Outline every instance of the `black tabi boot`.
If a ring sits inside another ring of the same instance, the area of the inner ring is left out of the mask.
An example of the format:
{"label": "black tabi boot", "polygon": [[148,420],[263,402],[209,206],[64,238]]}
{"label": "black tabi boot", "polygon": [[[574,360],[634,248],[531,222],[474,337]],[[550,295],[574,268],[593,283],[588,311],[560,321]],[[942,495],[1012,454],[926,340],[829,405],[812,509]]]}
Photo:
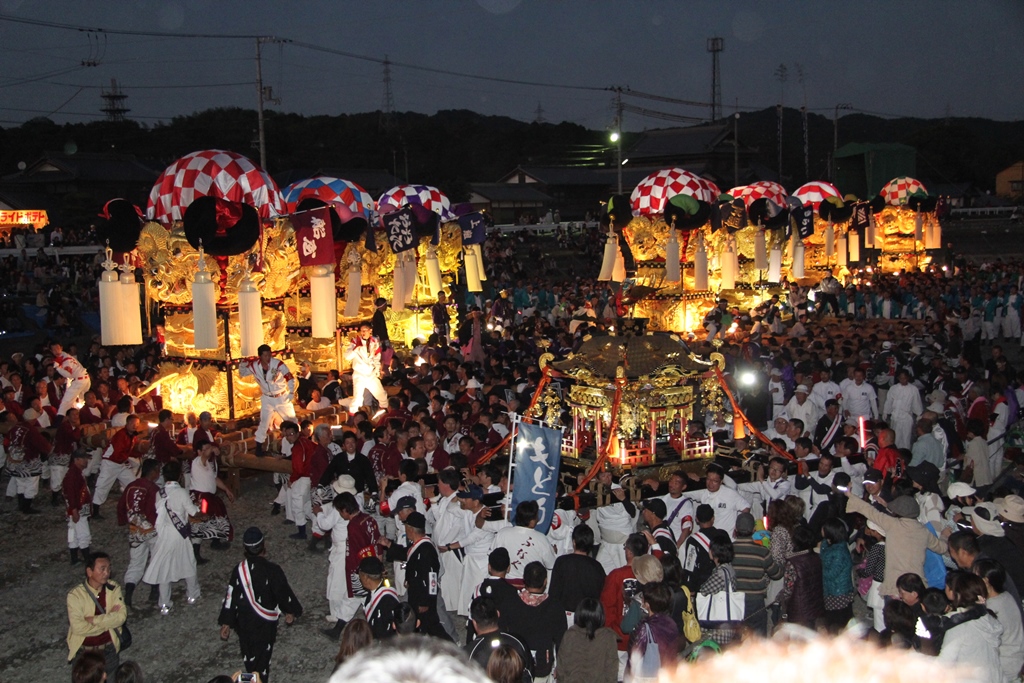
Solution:
{"label": "black tabi boot", "polygon": [[69,548],[70,564],[75,565],[80,562],[79,555],[79,550],[76,548]]}
{"label": "black tabi boot", "polygon": [[51,494],[51,507],[57,507],[60,503],[61,493],[54,490]]}
{"label": "black tabi boot", "polygon": [[92,504],[92,514],[91,516],[93,520],[104,519],[100,512],[100,506],[96,504]]}
{"label": "black tabi boot", "polygon": [[306,532],[306,525],[302,525],[297,527],[296,533],[290,535],[289,538],[296,540],[306,540],[307,537]]}
{"label": "black tabi boot", "polygon": [[203,565],[210,561],[202,557],[200,551],[200,544],[193,544],[194,555],[198,565]]}
{"label": "black tabi boot", "polygon": [[88,562],[91,554],[91,547],[88,547],[80,549],[80,553],[83,561]]}
{"label": "black tabi boot", "polygon": [[273,503],[272,505],[271,514],[272,516],[280,514],[281,510],[281,505],[277,503]]}
{"label": "black tabi boot", "polygon": [[311,537],[308,546],[308,551],[316,553],[321,552],[321,550],[318,546],[318,544],[322,538],[315,535]]}
{"label": "black tabi boot", "polygon": [[133,594],[136,588],[136,583],[125,583],[124,598],[125,603],[128,607],[132,607],[132,600]]}
{"label": "black tabi boot", "polygon": [[151,585],[150,594],[148,598],[148,602],[156,604],[159,600],[159,586],[154,584],[155,585]]}
{"label": "black tabi boot", "polygon": [[21,510],[24,514],[39,514],[39,511],[32,508],[32,503],[33,499],[27,498],[19,493],[19,506]]}
{"label": "black tabi boot", "polygon": [[321,632],[331,640],[338,641],[340,638],[341,633],[347,623],[346,621],[338,619],[334,626],[328,629],[322,629]]}

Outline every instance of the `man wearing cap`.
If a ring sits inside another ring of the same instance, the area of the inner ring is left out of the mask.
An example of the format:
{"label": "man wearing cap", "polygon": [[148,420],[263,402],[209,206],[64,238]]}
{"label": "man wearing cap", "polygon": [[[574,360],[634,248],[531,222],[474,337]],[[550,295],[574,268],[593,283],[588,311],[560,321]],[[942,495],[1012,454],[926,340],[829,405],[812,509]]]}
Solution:
{"label": "man wearing cap", "polygon": [[258,673],[264,683],[269,681],[270,664],[280,615],[284,613],[286,626],[302,615],[303,609],[279,566],[267,560],[264,536],[258,527],[250,527],[243,535],[244,558],[231,574],[226,595],[218,620],[221,640],[227,640],[232,629],[238,632],[240,648],[243,658],[243,671]]}
{"label": "man wearing cap", "polygon": [[698,530],[691,534],[681,549],[681,559],[684,576],[683,582],[694,595],[712,573],[716,565],[710,554],[710,545],[712,537],[716,535],[726,535],[719,529],[715,528],[715,511],[713,507],[707,504],[699,504],[696,510],[696,519]]}
{"label": "man wearing cap", "polygon": [[284,362],[272,356],[272,351],[269,345],[264,344],[257,347],[258,357],[243,359],[239,365],[239,377],[252,377],[261,390],[261,406],[260,421],[255,436],[257,457],[263,455],[268,431],[280,422],[287,420],[294,421],[296,417],[292,401],[296,388],[296,380]]}
{"label": "man wearing cap", "polygon": [[398,623],[401,618],[401,604],[397,592],[385,583],[384,576],[384,564],[376,557],[366,557],[359,562],[358,571],[359,581],[366,593],[363,603],[364,614],[376,641],[380,642],[398,633]]}
{"label": "man wearing cap", "polygon": [[653,552],[659,557],[663,554],[676,555],[678,548],[670,526],[665,520],[668,514],[663,500],[655,498],[647,500],[644,505],[642,513],[643,520],[647,527],[643,532]]}
{"label": "man wearing cap", "polygon": [[984,555],[999,562],[1013,581],[1015,586],[1024,586],[1024,553],[1008,538],[999,517],[999,507],[993,502],[983,502],[971,507],[963,509],[962,513],[971,523],[973,532],[977,537],[978,546]]}
{"label": "man wearing cap", "polygon": [[819,410],[816,404],[808,399],[809,393],[809,389],[804,383],[796,387],[794,395],[786,405],[785,412],[790,420],[801,420],[806,429],[816,425],[819,417]]}
{"label": "man wearing cap", "polygon": [[349,340],[343,352],[345,360],[349,362],[352,368],[353,394],[348,408],[350,415],[355,414],[364,405],[365,393],[369,391],[378,404],[380,411],[385,411],[388,404],[388,396],[380,381],[381,369],[381,343],[372,333],[372,323],[363,321],[359,328],[358,334]]}
{"label": "man wearing cap", "polygon": [[1012,494],[1003,498],[1002,502],[998,504],[998,513],[1007,537],[1020,551],[1024,552],[1024,498],[1018,495]]}
{"label": "man wearing cap", "polygon": [[[410,514],[419,510],[423,503],[421,498],[403,494],[392,506],[389,502],[387,509],[390,515],[394,517],[396,529],[396,539],[394,540],[382,535],[378,542],[385,550],[385,559],[392,562],[395,581],[395,589],[401,595],[405,595],[406,591],[405,580],[405,561],[407,557],[409,543],[405,531],[404,521]],[[382,513],[384,510],[384,505],[382,505]]]}
{"label": "man wearing cap", "polygon": [[440,621],[437,602],[440,566],[440,562],[437,550],[426,533],[426,517],[418,512],[412,512],[404,519],[405,532],[410,544],[407,553],[405,565],[405,583],[408,594],[408,602],[413,609],[417,619],[416,632],[445,639],[449,638]]}
{"label": "man wearing cap", "polygon": [[895,581],[906,572],[924,576],[925,550],[930,550],[940,555],[946,552],[946,543],[934,535],[917,520],[921,508],[913,497],[906,495],[895,498],[888,505],[890,514],[880,511],[869,503],[859,499],[848,491],[847,511],[861,514],[884,530],[886,538],[884,580],[880,588],[881,597],[899,597]]}
{"label": "man wearing cap", "polygon": [[914,424],[923,412],[923,408],[919,389],[910,383],[910,374],[906,369],[900,369],[897,375],[897,384],[891,387],[888,392],[882,413],[895,432],[895,446],[900,449],[910,449],[912,440]]}
{"label": "man wearing cap", "polygon": [[461,506],[460,519],[462,526],[462,535],[459,541],[450,545],[451,549],[459,549],[465,552],[462,563],[462,573],[457,605],[457,611],[460,616],[469,616],[470,604],[479,585],[488,576],[488,555],[493,543],[494,535],[500,530],[508,526],[508,522],[499,514],[494,515],[492,511],[485,512],[484,498],[485,494],[481,486],[471,484],[463,491],[459,491],[456,495]]}

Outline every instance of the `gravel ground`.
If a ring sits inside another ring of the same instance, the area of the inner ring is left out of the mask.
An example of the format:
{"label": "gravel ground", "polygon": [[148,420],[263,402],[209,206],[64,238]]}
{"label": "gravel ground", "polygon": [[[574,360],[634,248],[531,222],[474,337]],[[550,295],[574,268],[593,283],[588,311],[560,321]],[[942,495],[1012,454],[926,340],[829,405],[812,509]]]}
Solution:
{"label": "gravel ground", "polygon": [[[140,583],[129,618],[134,644],[121,658],[139,661],[149,683],[204,683],[218,674],[236,672],[242,664],[236,636],[224,642],[219,639],[217,620],[228,576],[242,557],[240,537],[246,526],[259,525],[267,536],[268,558],[282,566],[306,613],[291,627],[280,626],[272,664],[273,679],[279,683],[328,680],[337,646],[320,633],[328,611],[326,597],[327,553],[311,554],[304,543],[287,538],[296,527],[283,524],[283,515],[270,517],[269,504],[275,494],[268,475],[244,479],[241,497],[228,507],[237,537],[227,550],[213,551],[204,543],[202,555],[211,561],[198,569],[202,596],[195,606],[185,604],[184,581],[175,585],[171,614],[162,617],[154,604],[147,603],[148,586]],[[47,484],[35,505],[43,514],[27,517],[16,511],[10,498],[5,500],[0,518],[0,640],[5,646],[0,654],[0,683],[25,683],[69,680],[65,593],[84,579],[83,565],[70,566],[66,544],[66,524],[62,508],[51,508]],[[129,550],[125,528],[117,526],[114,496],[104,506],[102,519],[92,521],[93,549],[110,553],[113,564],[112,578],[122,583]]]}

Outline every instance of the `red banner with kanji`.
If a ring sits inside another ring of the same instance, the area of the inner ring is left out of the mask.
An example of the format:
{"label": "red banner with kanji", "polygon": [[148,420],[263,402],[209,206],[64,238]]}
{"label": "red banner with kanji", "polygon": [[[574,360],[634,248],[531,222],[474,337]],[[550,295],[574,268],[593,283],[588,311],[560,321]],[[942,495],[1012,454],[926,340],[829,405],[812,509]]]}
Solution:
{"label": "red banner with kanji", "polygon": [[296,234],[296,240],[300,266],[328,265],[334,263],[334,248],[330,212],[328,206],[298,213],[291,215],[291,221]]}

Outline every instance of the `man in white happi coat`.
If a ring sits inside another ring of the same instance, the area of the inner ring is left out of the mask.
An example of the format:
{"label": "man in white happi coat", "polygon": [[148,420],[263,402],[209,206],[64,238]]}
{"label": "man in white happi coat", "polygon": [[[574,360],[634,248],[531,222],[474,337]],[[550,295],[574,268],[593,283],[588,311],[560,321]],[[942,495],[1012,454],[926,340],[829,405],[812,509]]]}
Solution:
{"label": "man in white happi coat", "polygon": [[75,406],[76,402],[82,399],[91,386],[91,381],[88,374],[82,365],[72,356],[63,352],[62,344],[52,339],[49,344],[49,348],[54,357],[54,367],[57,373],[66,378],[67,386],[57,411],[58,417],[63,417],[70,408]]}
{"label": "man in white happi coat", "polygon": [[922,414],[923,408],[919,389],[913,385],[909,383],[910,375],[906,370],[900,370],[897,376],[898,383],[889,389],[882,414],[896,434],[895,446],[900,449],[910,449],[916,421]]}
{"label": "man in white happi coat", "polygon": [[671,473],[668,483],[668,493],[660,497],[666,507],[666,516],[663,521],[668,524],[673,534],[677,547],[681,547],[692,531],[695,513],[695,504],[692,499],[684,494],[688,477],[682,470]]}
{"label": "man in white happi coat", "polygon": [[360,325],[358,336],[349,340],[344,350],[344,357],[352,366],[353,394],[348,408],[350,414],[355,414],[363,404],[365,391],[369,391],[379,404],[381,411],[386,409],[388,396],[380,381],[381,365],[381,350],[380,341],[372,335],[372,324],[368,320]]}
{"label": "man in white happi coat", "polygon": [[840,399],[840,386],[831,379],[831,370],[828,368],[823,368],[820,372],[821,380],[813,384],[809,397],[815,404],[819,411],[819,415],[825,411],[825,402],[831,399]]}
{"label": "man in white happi coat", "polygon": [[817,406],[813,401],[809,400],[809,391],[806,385],[802,384],[796,387],[794,395],[787,404],[785,411],[787,416],[790,420],[797,419],[802,421],[806,429],[811,428],[816,425],[821,414]]}
{"label": "man in white happi coat", "polygon": [[[596,508],[590,518],[593,524],[596,524],[598,536],[601,540],[596,557],[608,574],[626,564],[625,553],[623,545],[627,537],[636,530],[637,511],[635,506],[628,498],[624,489],[617,483],[609,483],[611,491],[611,500],[609,504]],[[611,473],[602,473],[610,482]]]}
{"label": "man in white happi coat", "polygon": [[737,490],[751,502],[752,511],[757,511],[756,517],[761,517],[766,511],[769,503],[773,500],[784,498],[792,492],[792,481],[787,477],[788,462],[780,456],[771,457],[767,470],[767,477],[763,464],[758,467],[755,481],[738,484]]}
{"label": "man in white happi coat", "polygon": [[263,455],[268,430],[274,428],[282,422],[287,420],[296,421],[296,416],[292,401],[296,387],[296,380],[284,362],[277,358],[273,358],[270,346],[265,344],[258,347],[258,357],[241,360],[239,367],[240,377],[253,377],[261,390],[261,407],[260,422],[255,435],[257,456]]}
{"label": "man in white happi coat", "polygon": [[433,502],[426,515],[427,522],[433,529],[432,538],[438,549],[441,566],[439,581],[439,594],[446,597],[445,608],[451,610],[457,607],[457,600],[460,595],[463,570],[463,558],[464,552],[458,547],[463,538],[464,525],[462,511],[456,495],[461,484],[461,472],[453,469],[446,469],[439,473],[437,487],[439,495]]}
{"label": "man in white happi coat", "polygon": [[842,391],[842,404],[844,416],[856,418],[863,417],[867,420],[872,420],[878,417],[878,398],[874,387],[865,381],[866,374],[863,368],[856,368],[854,372],[854,378],[852,382],[846,383]]}
{"label": "man in white happi coat", "polygon": [[455,545],[465,553],[462,559],[462,572],[460,591],[458,598],[457,611],[460,616],[469,616],[470,605],[482,581],[488,577],[488,556],[496,533],[510,524],[502,515],[484,511],[489,509],[483,504],[484,491],[479,485],[469,485],[466,491],[458,492],[457,497],[462,507],[461,516],[463,527],[460,539]]}
{"label": "man in white happi coat", "polygon": [[771,396],[773,409],[772,420],[777,419],[783,412],[785,408],[785,386],[782,380],[781,368],[772,368],[768,385],[768,391]]}

